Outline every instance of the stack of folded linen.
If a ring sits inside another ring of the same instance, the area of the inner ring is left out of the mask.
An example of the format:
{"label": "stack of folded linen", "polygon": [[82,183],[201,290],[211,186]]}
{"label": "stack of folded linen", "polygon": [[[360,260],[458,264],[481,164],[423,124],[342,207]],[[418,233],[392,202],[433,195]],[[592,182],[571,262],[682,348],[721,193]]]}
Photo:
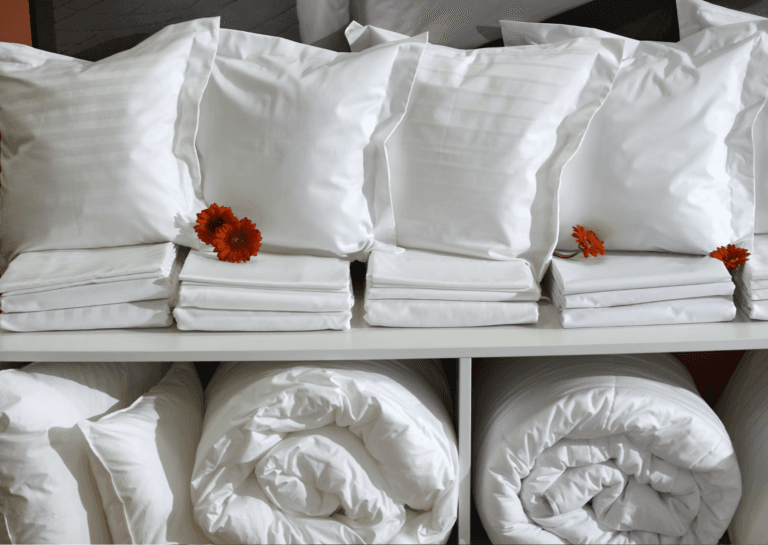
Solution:
{"label": "stack of folded linen", "polygon": [[0,280],[0,328],[11,331],[81,330],[95,329],[169,327],[173,321],[171,312],[178,292],[178,278],[187,250],[171,242],[107,248],[33,251],[19,254],[10,264]]}
{"label": "stack of folded linen", "polygon": [[754,239],[754,248],[745,264],[736,269],[733,276],[736,286],[735,300],[744,313],[752,319],[759,320],[768,320],[768,234],[755,234]]}
{"label": "stack of folded linen", "polygon": [[367,266],[365,298],[365,320],[369,325],[395,327],[463,327],[535,323],[538,319],[538,302],[541,292],[529,264],[523,260],[499,261],[450,255],[420,250],[409,249],[396,254],[374,250],[370,255]]}
{"label": "stack of folded linen", "polygon": [[736,309],[733,298],[735,287],[729,273],[721,261],[705,256],[635,252],[610,252],[597,258],[585,258],[578,256],[570,260],[554,258],[551,265],[550,293],[564,328],[626,326],[729,321],[735,317]]}
{"label": "stack of folded linen", "polygon": [[295,331],[332,329],[341,330],[350,328],[354,297],[352,291],[349,262],[338,258],[300,255],[289,255],[261,253],[247,262],[233,263],[219,260],[214,252],[192,250],[180,274],[181,283],[179,301],[174,313],[179,330],[231,331]]}

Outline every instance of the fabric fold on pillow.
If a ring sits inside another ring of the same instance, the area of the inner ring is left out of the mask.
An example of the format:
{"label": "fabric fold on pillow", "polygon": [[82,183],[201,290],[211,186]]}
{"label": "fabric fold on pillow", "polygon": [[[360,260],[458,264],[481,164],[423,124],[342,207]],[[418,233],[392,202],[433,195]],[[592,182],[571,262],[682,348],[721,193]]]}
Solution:
{"label": "fabric fold on pillow", "polygon": [[532,323],[538,320],[538,301],[541,291],[529,264],[521,259],[502,261],[461,256],[411,249],[395,254],[374,250],[368,260],[366,278],[364,318],[369,325],[392,327],[467,327],[510,324]]}
{"label": "fabric fold on pillow", "polygon": [[484,370],[477,387],[478,409],[473,434],[473,495],[484,527],[493,543],[718,543],[731,520],[741,497],[742,484],[736,452],[721,421],[698,393],[689,372],[669,354],[622,355],[481,359],[475,364]]}
{"label": "fabric fold on pillow", "polygon": [[247,262],[235,263],[220,261],[214,252],[192,250],[180,274],[179,304],[173,311],[180,330],[239,331],[299,331],[304,330],[347,329],[351,327],[352,307],[354,303],[349,262],[339,258],[273,254],[262,252]]}

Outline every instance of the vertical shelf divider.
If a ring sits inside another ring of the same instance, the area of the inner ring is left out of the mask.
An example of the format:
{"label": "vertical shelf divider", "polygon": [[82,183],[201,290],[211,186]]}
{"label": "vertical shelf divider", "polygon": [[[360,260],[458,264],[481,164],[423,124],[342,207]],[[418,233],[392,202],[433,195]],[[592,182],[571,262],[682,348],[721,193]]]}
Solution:
{"label": "vertical shelf divider", "polygon": [[458,411],[459,475],[458,536],[458,544],[470,544],[471,484],[470,480],[471,474],[471,402],[472,358],[459,358],[458,381]]}

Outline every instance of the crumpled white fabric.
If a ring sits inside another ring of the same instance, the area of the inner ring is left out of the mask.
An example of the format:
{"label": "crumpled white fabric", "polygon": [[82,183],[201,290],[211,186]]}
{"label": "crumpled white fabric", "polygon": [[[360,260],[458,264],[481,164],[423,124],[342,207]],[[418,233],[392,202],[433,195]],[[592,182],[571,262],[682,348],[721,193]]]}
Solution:
{"label": "crumpled white fabric", "polygon": [[[126,269],[115,268],[111,271],[123,280],[112,280],[108,278],[92,277],[94,283],[73,285],[66,287],[39,287],[3,293],[0,297],[0,311],[5,312],[33,312],[84,307],[161,299],[173,299],[177,293],[179,282],[178,276],[187,253],[187,248],[177,246],[170,251],[166,248],[162,248],[163,254],[156,253],[154,265],[157,267],[155,276],[143,277],[144,273],[137,273],[138,278],[124,279],[130,275],[120,273],[131,271],[134,267],[132,262],[124,261]],[[68,265],[74,265],[77,254],[70,253],[52,260]],[[139,252],[129,250],[125,253],[141,259]],[[104,273],[97,268],[94,272],[97,276]],[[173,256],[170,268],[167,261]],[[45,252],[74,252],[69,250],[58,251]],[[98,249],[84,252],[102,252]],[[145,268],[152,264],[144,263]],[[97,255],[90,259],[98,259]],[[119,252],[112,254],[119,256]]]}
{"label": "crumpled white fabric", "polygon": [[365,311],[364,319],[369,325],[391,327],[470,327],[535,323],[538,319],[538,303],[532,302],[447,301],[440,300],[390,299],[370,299],[366,297],[364,305]]}
{"label": "crumpled white fabric", "polygon": [[474,433],[474,497],[483,525],[493,543],[567,544],[574,543],[645,544],[658,543],[717,543],[732,517],[741,496],[741,479],[734,449],[723,425],[699,394],[686,368],[668,354],[479,359],[474,364],[479,371],[477,424]]}
{"label": "crumpled white fabric", "polygon": [[336,312],[291,312],[203,309],[199,308],[178,306],[172,311],[179,330],[220,331],[303,331],[332,329],[337,330],[350,329],[352,315],[351,311]]}
{"label": "crumpled white fabric", "polygon": [[557,298],[553,296],[553,302],[557,308],[560,321],[564,328],[607,327],[676,324],[731,321],[735,318],[737,310],[732,296],[716,296],[673,300],[600,308],[563,308]]}
{"label": "crumpled white fabric", "polygon": [[191,486],[195,520],[215,543],[445,543],[456,520],[458,500],[458,458],[456,437],[444,405],[433,389],[409,363],[394,361],[357,362],[225,363],[220,367],[207,389],[207,408]]}
{"label": "crumpled white fabric", "polygon": [[743,493],[742,500],[729,527],[729,536],[732,543],[751,544],[764,543],[768,534],[768,474],[765,470],[768,448],[768,350],[746,352],[730,379],[715,409],[722,420],[731,437],[741,470],[743,483]]}

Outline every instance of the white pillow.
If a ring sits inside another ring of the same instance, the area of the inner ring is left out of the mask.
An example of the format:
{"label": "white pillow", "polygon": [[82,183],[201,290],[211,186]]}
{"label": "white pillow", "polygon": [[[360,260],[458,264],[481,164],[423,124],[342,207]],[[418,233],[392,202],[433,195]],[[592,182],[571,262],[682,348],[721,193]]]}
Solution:
{"label": "white pillow", "polygon": [[[768,92],[768,36],[755,36],[755,31],[732,29],[728,31],[702,33],[677,44],[638,41],[625,38],[625,58],[610,94],[592,121],[579,151],[564,169],[560,191],[560,226],[558,249],[576,249],[571,228],[578,224],[599,230],[598,234],[609,250],[660,251],[706,255],[718,247],[730,244],[750,248],[754,224],[754,184],[752,126]],[[501,21],[506,45],[556,42],[576,36],[615,36],[606,32],[588,28]]]}
{"label": "white pillow", "polygon": [[[576,151],[591,119],[609,91],[621,60],[623,42],[613,39],[578,39],[558,44],[520,48],[493,48],[465,51],[429,44],[423,54],[405,116],[385,146],[387,168],[376,174],[377,193],[389,198],[388,206],[380,207],[382,229],[376,239],[399,246],[496,260],[524,259],[530,263],[537,279],[541,280],[555,243],[557,228],[557,194],[562,167]],[[396,37],[393,33],[352,23],[346,33],[353,51]]]}
{"label": "white pillow", "polygon": [[191,475],[202,427],[204,395],[197,373],[191,363],[176,363],[157,385],[127,408],[107,415],[95,422],[85,420],[78,424],[89,445],[88,454],[115,543],[206,543],[210,542],[194,521],[190,496]]}
{"label": "white pillow", "polygon": [[426,36],[397,44],[385,45],[360,54],[338,53],[276,37],[222,29],[216,59],[210,81],[203,96],[197,146],[201,159],[205,202],[231,207],[236,216],[250,218],[261,232],[263,252],[296,253],[365,260],[373,245],[373,226],[364,188],[364,152],[386,139],[403,114]]}
{"label": "white pillow", "polygon": [[[766,19],[761,16],[734,10],[711,4],[702,0],[677,0],[677,8],[681,39],[685,38],[707,28],[739,23],[761,22],[757,28],[768,29],[765,25]],[[764,107],[758,115],[753,128],[753,136],[756,153],[755,158],[755,200],[756,204],[755,227],[755,234],[761,234],[768,233],[768,107]],[[768,4],[764,3],[763,13],[768,17]],[[762,66],[764,71],[768,71],[768,62]],[[750,29],[755,27],[747,25]]]}
{"label": "white pillow", "polygon": [[6,260],[24,251],[52,249],[90,248],[170,241],[189,246],[197,246],[191,226],[180,233],[179,224],[194,223],[196,214],[205,207],[201,200],[199,166],[194,144],[200,98],[210,74],[218,38],[218,17],[170,25],[133,48],[94,63],[39,50],[19,44],[0,43],[0,142],[2,222],[0,236]]}
{"label": "white pillow", "polygon": [[126,407],[155,384],[167,370],[170,364],[128,362],[124,363],[34,363],[19,370],[13,369],[0,371],[0,511],[5,518],[8,532],[14,543],[110,543],[111,538],[87,458],[87,443],[76,424],[82,420],[102,415]]}

